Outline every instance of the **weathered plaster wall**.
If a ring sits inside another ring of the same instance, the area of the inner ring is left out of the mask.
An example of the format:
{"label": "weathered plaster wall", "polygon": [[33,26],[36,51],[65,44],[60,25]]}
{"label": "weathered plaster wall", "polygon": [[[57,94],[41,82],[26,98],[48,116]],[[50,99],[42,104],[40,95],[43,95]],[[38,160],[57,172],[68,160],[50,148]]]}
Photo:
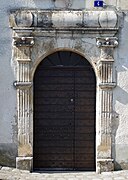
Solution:
{"label": "weathered plaster wall", "polygon": [[[116,60],[115,62],[117,74],[117,86],[114,91],[114,100],[115,112],[117,113],[116,116],[114,124],[115,138],[115,157],[117,162],[116,167],[125,169],[126,167],[128,170],[128,129],[127,131],[128,125],[128,35],[127,37],[128,31],[128,13],[124,11],[123,16],[121,23],[122,24],[121,27],[119,35],[119,48],[117,49],[116,56]],[[126,6],[128,5],[125,2]]]}
{"label": "weathered plaster wall", "polygon": [[14,158],[17,153],[16,146],[16,129],[15,125],[16,125],[15,119],[16,111],[15,109],[16,105],[16,93],[13,87],[13,83],[14,77],[13,70],[11,65],[11,61],[12,49],[11,47],[12,43],[12,39],[11,37],[12,35],[10,27],[9,29],[8,16],[9,5],[6,1],[6,4],[4,0],[2,4],[1,2],[0,11],[0,16],[2,19],[0,22],[0,165],[7,165],[12,164],[14,167],[15,163]]}
{"label": "weathered plaster wall", "polygon": [[[0,108],[0,164],[5,165],[15,165],[15,157],[17,154],[17,135],[16,106],[16,91],[13,85],[13,81],[15,81],[15,75],[13,71],[12,54],[12,31],[9,27],[9,15],[11,10],[23,8],[27,8],[31,9],[35,8],[42,9],[61,9],[65,8],[78,9],[98,9],[93,7],[93,0],[68,0],[33,0],[9,0],[7,1],[1,0],[0,11],[0,16],[2,20],[0,22]],[[127,49],[128,45],[128,4],[126,0],[105,0],[106,6],[105,8],[110,8],[119,10],[124,12],[120,15],[121,21],[121,27],[119,33],[119,46],[115,53],[115,62],[117,74],[117,86],[114,91],[114,96],[115,116],[115,120],[112,124],[113,128],[113,155],[116,159],[116,168],[128,168],[128,133],[127,129],[128,125],[128,61],[127,57],[128,51]],[[59,38],[56,43],[68,43],[65,37],[64,39]],[[38,51],[35,53],[37,58],[41,56]],[[86,39],[85,40],[90,42],[90,39]],[[75,40],[71,42],[76,43]],[[92,41],[94,45],[94,40],[92,40]]]}

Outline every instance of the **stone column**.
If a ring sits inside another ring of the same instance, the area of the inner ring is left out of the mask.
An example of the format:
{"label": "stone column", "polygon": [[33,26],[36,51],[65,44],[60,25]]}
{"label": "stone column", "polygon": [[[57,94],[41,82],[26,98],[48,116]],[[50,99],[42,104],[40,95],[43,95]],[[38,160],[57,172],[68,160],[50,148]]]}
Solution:
{"label": "stone column", "polygon": [[18,126],[18,156],[16,159],[16,167],[20,169],[32,170],[32,143],[30,139],[30,113],[31,109],[30,102],[30,89],[32,84],[30,80],[30,69],[31,57],[30,48],[33,46],[34,42],[32,37],[22,37],[20,38],[14,38],[15,52],[16,56],[17,70],[17,79],[15,83],[14,81],[14,84],[17,90],[17,106]]}
{"label": "stone column", "polygon": [[111,124],[113,116],[113,88],[115,88],[116,84],[114,76],[115,76],[114,68],[114,64],[113,51],[114,49],[118,44],[117,38],[113,37],[109,37],[111,38],[97,38],[97,45],[101,50],[101,56],[98,63],[99,82],[100,100],[100,117],[99,126],[101,127],[98,127],[100,139],[97,146],[97,172],[110,171],[114,170],[114,165],[112,157],[112,133]]}

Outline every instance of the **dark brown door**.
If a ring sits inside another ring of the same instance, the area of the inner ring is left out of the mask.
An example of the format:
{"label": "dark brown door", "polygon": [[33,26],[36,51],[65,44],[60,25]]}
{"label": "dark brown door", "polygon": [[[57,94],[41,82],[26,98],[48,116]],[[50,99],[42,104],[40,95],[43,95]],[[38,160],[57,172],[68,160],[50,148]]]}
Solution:
{"label": "dark brown door", "polygon": [[34,169],[57,170],[95,170],[95,90],[96,84],[95,80],[95,76],[91,66],[84,58],[74,53],[69,52],[65,51],[61,51],[51,55],[44,60],[40,64],[35,73],[34,82],[34,150],[33,155],[34,161]]}

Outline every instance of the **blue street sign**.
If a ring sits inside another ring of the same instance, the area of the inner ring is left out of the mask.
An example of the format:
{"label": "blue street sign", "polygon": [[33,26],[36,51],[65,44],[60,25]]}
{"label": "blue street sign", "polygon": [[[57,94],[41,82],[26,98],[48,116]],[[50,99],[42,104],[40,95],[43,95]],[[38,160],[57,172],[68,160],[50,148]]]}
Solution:
{"label": "blue street sign", "polygon": [[94,1],[94,7],[103,7],[103,1],[99,0],[100,1]]}

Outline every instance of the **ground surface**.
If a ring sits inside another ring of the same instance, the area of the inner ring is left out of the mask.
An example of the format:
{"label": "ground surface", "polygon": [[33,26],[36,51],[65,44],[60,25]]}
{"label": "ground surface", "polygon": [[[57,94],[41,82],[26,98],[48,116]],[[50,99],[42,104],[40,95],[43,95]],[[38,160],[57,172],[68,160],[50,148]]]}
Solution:
{"label": "ground surface", "polygon": [[51,173],[47,172],[41,173],[31,173],[27,171],[20,170],[12,168],[4,167],[2,167],[0,171],[0,180],[128,180],[128,170],[117,171],[111,172],[105,172],[101,174],[97,174],[94,172],[62,172],[54,173],[56,172]]}

